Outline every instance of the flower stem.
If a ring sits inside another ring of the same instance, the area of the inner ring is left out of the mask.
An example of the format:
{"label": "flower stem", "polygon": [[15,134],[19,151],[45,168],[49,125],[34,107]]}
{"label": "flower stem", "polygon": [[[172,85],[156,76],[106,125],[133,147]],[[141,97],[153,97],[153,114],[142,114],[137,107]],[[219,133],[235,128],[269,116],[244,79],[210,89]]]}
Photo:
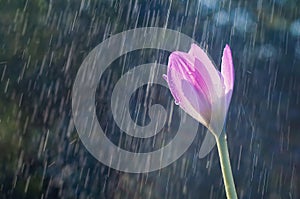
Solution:
{"label": "flower stem", "polygon": [[222,173],[224,182],[227,199],[236,199],[238,198],[237,195],[231,167],[229,155],[228,148],[225,131],[223,131],[220,136],[216,138],[217,145],[219,156]]}

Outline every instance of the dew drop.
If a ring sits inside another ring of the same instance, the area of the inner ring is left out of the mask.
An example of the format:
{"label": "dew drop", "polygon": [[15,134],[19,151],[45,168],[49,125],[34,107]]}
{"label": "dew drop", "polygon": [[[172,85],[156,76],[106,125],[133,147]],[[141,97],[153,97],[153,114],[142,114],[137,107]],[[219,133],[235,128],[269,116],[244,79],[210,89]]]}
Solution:
{"label": "dew drop", "polygon": [[174,99],[175,105],[179,105],[180,103],[180,101],[175,99],[175,101]]}
{"label": "dew drop", "polygon": [[166,74],[163,74],[163,76],[164,80],[168,82],[168,78]]}

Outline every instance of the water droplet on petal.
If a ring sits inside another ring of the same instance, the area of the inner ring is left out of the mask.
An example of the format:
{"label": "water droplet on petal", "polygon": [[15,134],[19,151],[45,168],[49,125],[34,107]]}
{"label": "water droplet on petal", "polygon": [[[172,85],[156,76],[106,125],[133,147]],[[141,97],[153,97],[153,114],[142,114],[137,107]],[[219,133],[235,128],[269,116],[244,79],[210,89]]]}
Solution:
{"label": "water droplet on petal", "polygon": [[163,78],[166,79],[164,80],[168,82],[168,78],[166,74],[163,74]]}
{"label": "water droplet on petal", "polygon": [[180,103],[181,102],[177,100],[173,100],[175,101],[175,105],[179,105]]}

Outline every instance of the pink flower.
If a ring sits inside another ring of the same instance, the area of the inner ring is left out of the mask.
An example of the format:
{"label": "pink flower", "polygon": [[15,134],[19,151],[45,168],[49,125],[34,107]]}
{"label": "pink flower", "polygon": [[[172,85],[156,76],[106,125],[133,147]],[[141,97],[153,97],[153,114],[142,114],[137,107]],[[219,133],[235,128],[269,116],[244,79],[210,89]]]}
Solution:
{"label": "pink flower", "polygon": [[175,100],[175,103],[179,105],[185,112],[208,128],[214,135],[220,135],[223,128],[226,116],[231,99],[234,82],[234,70],[230,47],[226,45],[223,52],[221,67],[221,73],[216,69],[213,63],[204,50],[195,44],[192,44],[188,53],[176,51],[170,54],[167,74],[165,77],[168,83],[171,92]]}

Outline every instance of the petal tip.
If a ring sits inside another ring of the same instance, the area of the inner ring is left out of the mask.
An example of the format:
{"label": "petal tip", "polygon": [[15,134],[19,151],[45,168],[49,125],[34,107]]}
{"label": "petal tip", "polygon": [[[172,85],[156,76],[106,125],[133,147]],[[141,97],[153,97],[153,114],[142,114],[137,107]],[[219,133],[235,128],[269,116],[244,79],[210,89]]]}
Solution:
{"label": "petal tip", "polygon": [[188,54],[195,56],[199,53],[196,53],[200,51],[198,50],[203,50],[197,45],[198,44],[192,43],[189,51]]}
{"label": "petal tip", "polygon": [[222,60],[223,58],[222,62],[225,62],[225,64],[229,64],[233,67],[232,59],[232,55],[230,47],[228,44],[226,44],[224,49],[223,52]]}
{"label": "petal tip", "polygon": [[225,51],[230,52],[231,54],[231,50],[229,45],[227,44],[226,43],[224,50]]}

